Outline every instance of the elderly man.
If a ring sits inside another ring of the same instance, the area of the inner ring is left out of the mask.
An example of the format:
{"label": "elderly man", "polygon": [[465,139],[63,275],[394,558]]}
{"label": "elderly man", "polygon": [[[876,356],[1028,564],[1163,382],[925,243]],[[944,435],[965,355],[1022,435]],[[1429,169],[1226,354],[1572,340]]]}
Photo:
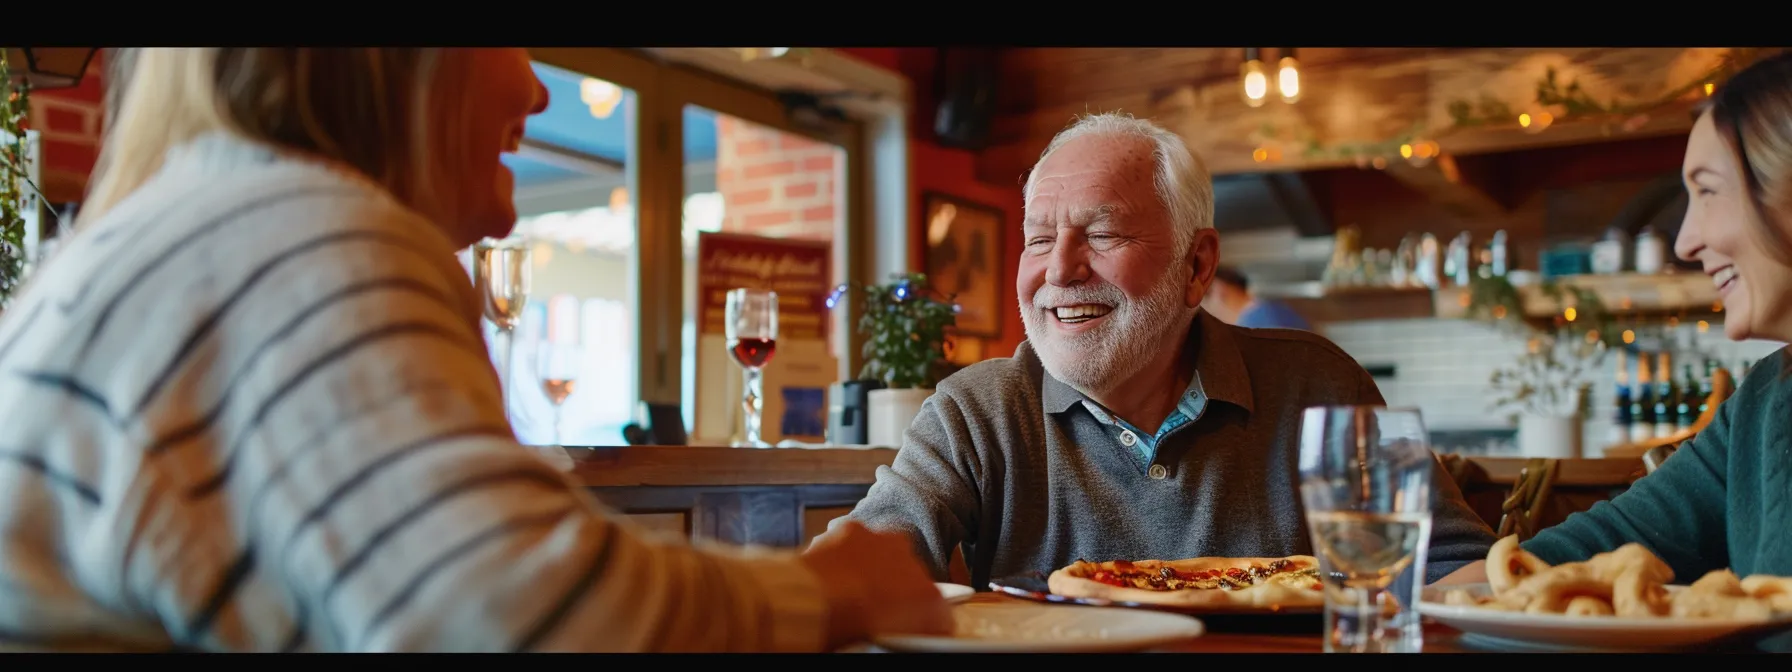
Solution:
{"label": "elderly man", "polygon": [[[906,531],[938,580],[947,580],[952,551],[962,545],[973,586],[1016,573],[1054,569],[1078,559],[1172,559],[1207,556],[1258,557],[1312,553],[1298,491],[1298,437],[1303,409],[1315,405],[1384,403],[1371,377],[1333,343],[1307,332],[1236,329],[1199,311],[1219,261],[1210,176],[1178,137],[1147,121],[1106,113],[1081,119],[1053,139],[1025,184],[1025,221],[1017,293],[1028,338],[1010,358],[978,362],[943,381],[915,419],[892,466],[880,469],[867,497],[848,516],[874,529]],[[1439,465],[1428,581],[1484,556],[1495,539]]]}

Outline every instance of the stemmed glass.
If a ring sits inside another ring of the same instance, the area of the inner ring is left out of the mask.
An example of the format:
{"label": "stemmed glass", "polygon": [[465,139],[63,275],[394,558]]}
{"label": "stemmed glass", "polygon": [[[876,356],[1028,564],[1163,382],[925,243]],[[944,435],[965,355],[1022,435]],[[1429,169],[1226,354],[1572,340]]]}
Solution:
{"label": "stemmed glass", "polygon": [[581,349],[577,344],[556,342],[545,338],[536,344],[536,369],[544,395],[553,406],[553,445],[561,446],[561,414],[564,402],[573,393],[581,365]]}
{"label": "stemmed glass", "polygon": [[744,380],[742,405],[744,413],[745,440],[733,444],[737,447],[770,447],[761,440],[762,382],[762,370],[775,353],[778,328],[778,298],[775,292],[753,289],[739,288],[730,291],[726,297],[725,316],[725,336],[731,356],[743,371]]}
{"label": "stemmed glass", "polygon": [[1423,587],[1431,524],[1432,480],[1436,463],[1418,410],[1366,406],[1306,408],[1301,436],[1300,466],[1302,495],[1315,553],[1321,565],[1325,594],[1325,652],[1380,653],[1420,652],[1424,634],[1417,606]]}
{"label": "stemmed glass", "polygon": [[475,245],[473,263],[475,289],[481,298],[484,317],[495,326],[503,340],[499,370],[501,393],[505,401],[507,417],[510,413],[511,385],[515,330],[521,319],[528,299],[531,281],[531,268],[530,249],[526,241],[519,237],[511,237],[501,240],[486,238]]}

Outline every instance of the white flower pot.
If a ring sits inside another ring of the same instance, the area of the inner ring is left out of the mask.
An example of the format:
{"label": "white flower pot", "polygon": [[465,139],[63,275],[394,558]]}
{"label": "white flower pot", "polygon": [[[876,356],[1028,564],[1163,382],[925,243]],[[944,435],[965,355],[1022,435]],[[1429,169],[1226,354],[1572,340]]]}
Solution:
{"label": "white flower pot", "polygon": [[913,389],[882,389],[872,390],[867,393],[867,421],[868,445],[880,447],[901,448],[906,431],[920,411],[924,401],[934,393],[930,387]]}
{"label": "white flower pot", "polygon": [[1517,440],[1520,455],[1524,457],[1555,458],[1580,458],[1583,452],[1582,418],[1576,415],[1562,416],[1552,416],[1525,414],[1520,416]]}

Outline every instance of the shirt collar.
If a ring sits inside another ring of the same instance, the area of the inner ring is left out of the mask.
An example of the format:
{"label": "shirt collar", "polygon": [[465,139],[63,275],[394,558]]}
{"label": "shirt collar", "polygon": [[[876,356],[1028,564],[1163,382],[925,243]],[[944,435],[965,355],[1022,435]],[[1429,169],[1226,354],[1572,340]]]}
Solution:
{"label": "shirt collar", "polygon": [[[1224,324],[1203,311],[1195,317],[1185,344],[1196,352],[1196,362],[1190,386],[1183,396],[1184,401],[1199,396],[1236,405],[1248,413],[1253,410],[1251,386],[1243,357],[1235,341],[1234,327]],[[1053,376],[1041,366],[1043,380],[1041,394],[1045,410],[1049,413],[1061,413],[1087,399],[1085,395]]]}

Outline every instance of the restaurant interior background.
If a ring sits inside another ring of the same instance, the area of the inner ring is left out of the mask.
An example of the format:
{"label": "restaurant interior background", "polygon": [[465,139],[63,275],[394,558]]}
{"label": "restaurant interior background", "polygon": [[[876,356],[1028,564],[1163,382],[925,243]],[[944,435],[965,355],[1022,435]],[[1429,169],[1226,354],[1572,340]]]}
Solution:
{"label": "restaurant interior background", "polygon": [[[1020,180],[1051,136],[1079,112],[1118,109],[1157,120],[1187,139],[1213,170],[1223,259],[1243,268],[1260,294],[1281,297],[1372,372],[1390,404],[1420,407],[1440,452],[1514,454],[1523,409],[1492,408],[1491,377],[1533,348],[1536,336],[1469,315],[1470,293],[1439,267],[1436,290],[1389,266],[1402,249],[1447,259],[1458,236],[1468,235],[1466,276],[1503,275],[1521,287],[1538,275],[1578,275],[1606,307],[1614,348],[1578,378],[1591,386],[1581,430],[1586,456],[1623,441],[1616,395],[1669,354],[1675,380],[1709,360],[1735,370],[1781,344],[1728,342],[1710,281],[1670,260],[1686,198],[1677,178],[1693,104],[1745,50],[1719,48],[1457,49],[1099,49],[769,48],[533,49],[553,104],[530,123],[523,152],[505,159],[517,175],[518,231],[532,247],[533,289],[517,338],[511,388],[520,434],[531,443],[550,442],[555,414],[536,380],[536,346],[545,341],[578,343],[578,386],[564,403],[559,434],[564,445],[621,445],[624,425],[640,421],[639,401],[675,405],[693,444],[726,444],[737,432],[741,377],[717,335],[701,328],[699,237],[715,232],[818,244],[828,282],[883,282],[896,272],[937,270],[947,257],[966,305],[951,356],[957,365],[1010,354],[1023,336],[1012,287],[1020,244]],[[97,57],[78,87],[33,92],[30,123],[41,145],[41,184],[57,212],[76,207],[98,151],[103,68]],[[826,335],[807,350],[783,344],[768,376],[800,388],[852,378],[863,360],[850,309],[819,315]],[[1542,300],[1532,285],[1521,292],[1533,330],[1572,326],[1575,311]],[[990,233],[946,236],[937,215],[947,205]],[[1283,65],[1298,69],[1299,95],[1282,96]],[[1624,265],[1619,273],[1591,274],[1614,249]]]}

